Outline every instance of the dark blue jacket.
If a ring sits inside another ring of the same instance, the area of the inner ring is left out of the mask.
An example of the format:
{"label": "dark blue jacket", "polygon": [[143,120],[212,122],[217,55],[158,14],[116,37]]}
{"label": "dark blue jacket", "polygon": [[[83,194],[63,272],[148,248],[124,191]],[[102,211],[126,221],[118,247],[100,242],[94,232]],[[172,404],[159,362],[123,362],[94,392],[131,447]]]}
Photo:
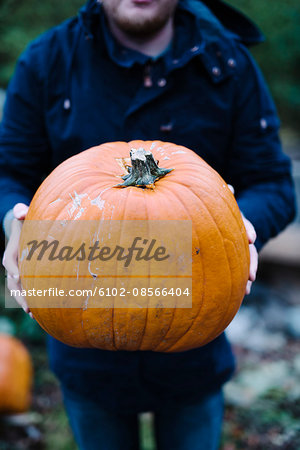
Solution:
{"label": "dark blue jacket", "polygon": [[[221,174],[226,181],[234,186],[240,208],[256,228],[258,250],[269,239],[285,227],[295,214],[295,202],[289,160],[282,152],[278,134],[279,123],[275,108],[262,76],[245,45],[261,41],[263,37],[252,23],[222,2],[206,0],[208,6],[197,0],[181,0],[176,15],[175,37],[172,45],[161,57],[154,59],[123,47],[110,36],[100,4],[92,0],[73,18],[52,29],[31,43],[19,59],[14,76],[9,85],[0,135],[0,189],[1,195],[0,218],[17,202],[29,203],[42,178],[66,158],[92,146],[108,141],[140,139],[160,139],[189,147],[199,154]],[[205,392],[218,388],[230,377],[234,369],[234,361],[229,345],[223,333],[219,338],[202,348],[175,354],[144,352],[113,352],[90,349],[74,349],[49,338],[51,366],[66,386],[96,398],[109,408],[137,410],[158,408],[161,403],[192,402]]]}

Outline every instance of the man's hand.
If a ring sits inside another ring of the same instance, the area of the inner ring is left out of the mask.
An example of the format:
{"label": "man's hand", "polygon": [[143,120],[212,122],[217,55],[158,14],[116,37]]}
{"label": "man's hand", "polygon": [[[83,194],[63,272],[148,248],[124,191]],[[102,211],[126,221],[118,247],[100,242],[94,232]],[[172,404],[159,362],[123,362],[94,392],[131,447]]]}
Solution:
{"label": "man's hand", "polygon": [[252,283],[255,281],[258,264],[258,253],[254,244],[254,243],[256,239],[256,233],[254,228],[252,224],[249,220],[245,218],[243,214],[242,215],[242,216],[248,239],[249,244],[250,260],[249,280],[248,280],[246,288],[246,295],[250,294]]}
{"label": "man's hand", "polygon": [[[251,291],[251,287],[256,278],[256,274],[258,265],[258,253],[254,244],[256,239],[256,233],[254,227],[250,221],[241,213],[248,239],[249,245],[250,261],[249,278],[247,283],[245,295],[249,295]],[[228,184],[228,187],[234,195],[234,189],[232,185]]]}
{"label": "man's hand", "polygon": [[[18,263],[18,250],[21,231],[23,221],[28,211],[28,206],[22,203],[18,203],[13,207],[14,218],[11,225],[11,233],[4,253],[2,262],[7,272],[7,286],[9,290],[22,290],[20,282]],[[15,296],[16,300],[26,313],[27,313],[33,318],[32,314],[28,306],[24,297],[20,296]]]}

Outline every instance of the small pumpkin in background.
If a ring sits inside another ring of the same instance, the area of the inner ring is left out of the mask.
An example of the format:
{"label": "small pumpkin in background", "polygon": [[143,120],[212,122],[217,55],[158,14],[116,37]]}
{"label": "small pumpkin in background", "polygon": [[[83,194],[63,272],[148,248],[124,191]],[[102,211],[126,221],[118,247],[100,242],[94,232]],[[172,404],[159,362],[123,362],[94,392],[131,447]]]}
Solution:
{"label": "small pumpkin in background", "polygon": [[33,372],[31,358],[27,350],[21,341],[11,335],[5,334],[0,334],[0,413],[8,414],[12,414],[24,412],[29,409],[31,400],[31,391],[33,376]]}
{"label": "small pumpkin in background", "polygon": [[[239,308],[243,298],[249,274],[249,248],[246,232],[238,206],[232,193],[220,175],[192,150],[170,143],[158,141],[108,142],[82,152],[63,162],[45,179],[33,198],[22,230],[19,253],[19,264],[23,289],[31,289],[38,286],[48,274],[49,280],[44,282],[43,287],[57,286],[66,290],[79,286],[78,273],[79,262],[74,260],[73,275],[65,275],[64,267],[59,269],[46,258],[39,261],[27,260],[28,243],[34,236],[25,235],[24,226],[32,221],[51,221],[61,227],[57,239],[63,240],[67,233],[64,226],[69,220],[74,222],[92,220],[112,225],[113,221],[192,221],[191,237],[192,283],[193,290],[192,307],[173,307],[149,307],[130,307],[130,295],[127,296],[129,307],[94,308],[86,307],[91,298],[83,299],[78,307],[67,308],[68,298],[44,298],[42,307],[29,305],[36,320],[50,334],[66,344],[77,347],[94,347],[109,350],[145,350],[165,352],[184,351],[204,345],[219,335],[231,321]],[[88,261],[80,262],[80,270],[93,286],[97,275],[90,269]],[[80,245],[78,236],[69,232],[75,249]],[[155,300],[150,295],[147,300],[149,305]],[[47,234],[53,239],[52,227]]]}

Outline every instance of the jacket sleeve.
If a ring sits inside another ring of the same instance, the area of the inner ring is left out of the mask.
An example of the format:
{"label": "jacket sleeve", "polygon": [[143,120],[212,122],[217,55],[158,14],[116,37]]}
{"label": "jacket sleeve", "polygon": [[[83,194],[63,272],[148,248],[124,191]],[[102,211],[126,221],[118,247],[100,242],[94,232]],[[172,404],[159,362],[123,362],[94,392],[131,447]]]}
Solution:
{"label": "jacket sleeve", "polygon": [[32,43],[18,60],[14,74],[8,87],[3,114],[3,119],[0,125],[0,190],[1,194],[0,209],[0,218],[1,224],[7,211],[13,207],[17,202],[29,203],[32,197],[42,180],[50,159],[50,150],[44,124],[43,103],[43,86],[41,74],[38,65],[38,47]]}
{"label": "jacket sleeve", "polygon": [[233,124],[232,141],[228,163],[228,176],[227,181],[234,186],[238,204],[245,217],[249,219],[255,227],[257,234],[256,246],[258,250],[272,237],[278,234],[295,217],[295,192],[291,175],[291,163],[289,158],[283,153],[279,137],[279,121],[274,104],[262,75],[247,49],[241,45],[237,58],[236,99]]}

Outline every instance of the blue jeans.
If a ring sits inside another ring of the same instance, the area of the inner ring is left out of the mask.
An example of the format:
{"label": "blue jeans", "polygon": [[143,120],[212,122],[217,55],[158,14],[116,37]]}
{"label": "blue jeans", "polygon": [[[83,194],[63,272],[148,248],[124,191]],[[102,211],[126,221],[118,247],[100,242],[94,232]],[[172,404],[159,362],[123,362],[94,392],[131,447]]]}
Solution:
{"label": "blue jeans", "polygon": [[[200,403],[171,408],[163,407],[159,410],[154,412],[155,433],[157,450],[218,450],[223,417],[223,395],[221,390],[206,396]],[[63,390],[65,404],[71,427],[80,450],[139,450],[139,441],[138,418],[137,414],[115,413],[105,410],[96,402]]]}

